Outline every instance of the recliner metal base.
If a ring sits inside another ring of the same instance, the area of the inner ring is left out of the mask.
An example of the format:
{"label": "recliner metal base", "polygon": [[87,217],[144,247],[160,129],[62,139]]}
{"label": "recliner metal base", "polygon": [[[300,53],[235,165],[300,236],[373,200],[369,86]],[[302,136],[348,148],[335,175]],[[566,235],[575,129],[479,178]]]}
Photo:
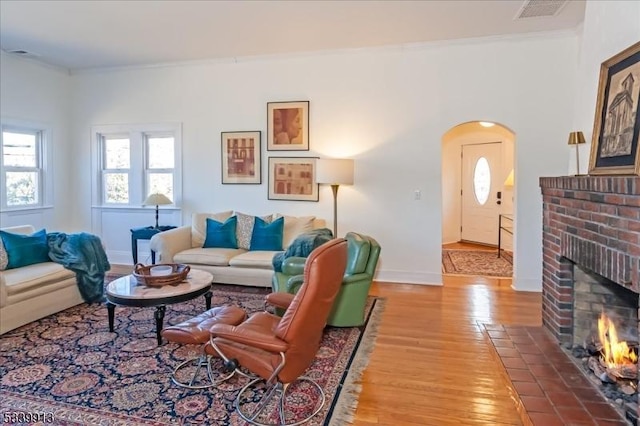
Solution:
{"label": "recliner metal base", "polygon": [[[301,376],[294,382],[285,384],[278,382],[269,386],[266,380],[261,378],[253,380],[243,387],[238,394],[234,404],[239,415],[242,419],[251,424],[258,426],[293,426],[300,425],[308,421],[316,415],[323,407],[325,403],[325,395],[319,384],[313,380],[305,376]],[[286,399],[291,387],[299,386],[303,383],[310,383],[311,389],[315,389],[318,394],[318,401],[312,412],[308,414],[302,414],[302,418],[292,418],[291,412],[287,419]],[[242,400],[243,396],[251,388],[251,394],[261,393],[260,399],[256,403],[248,400]],[[249,405],[255,405],[255,407],[250,413],[247,409]],[[261,382],[265,383],[262,390],[256,385]]]}
{"label": "recliner metal base", "polygon": [[[217,357],[208,355],[203,353],[199,357],[186,360],[176,366],[171,375],[171,380],[178,386],[190,389],[205,389],[220,385],[229,380],[236,374],[249,379],[254,379],[255,377],[245,373],[235,366],[229,369],[225,361]],[[184,369],[191,368],[194,370],[190,377],[180,377],[181,372],[188,374]],[[239,389],[242,385],[232,388],[224,390],[228,391],[233,391]],[[205,374],[200,373],[204,368]]]}

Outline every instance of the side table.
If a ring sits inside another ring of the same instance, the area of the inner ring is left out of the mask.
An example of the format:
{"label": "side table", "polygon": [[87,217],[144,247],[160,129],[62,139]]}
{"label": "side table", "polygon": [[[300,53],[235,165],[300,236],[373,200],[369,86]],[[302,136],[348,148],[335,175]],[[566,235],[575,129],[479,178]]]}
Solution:
{"label": "side table", "polygon": [[[157,227],[151,226],[146,227],[136,228],[131,229],[131,239],[132,247],[133,263],[134,265],[138,263],[138,257],[137,244],[138,240],[150,240],[155,234],[172,229],[177,228],[174,226],[161,226]],[[155,264],[155,252],[151,249],[151,256],[152,264]]]}

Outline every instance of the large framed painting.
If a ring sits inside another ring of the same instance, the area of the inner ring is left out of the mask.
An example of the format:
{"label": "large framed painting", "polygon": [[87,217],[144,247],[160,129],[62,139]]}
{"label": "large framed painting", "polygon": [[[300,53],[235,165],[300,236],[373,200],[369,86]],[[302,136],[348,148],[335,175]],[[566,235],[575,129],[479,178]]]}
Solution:
{"label": "large framed painting", "polygon": [[298,101],[294,102],[271,102],[267,103],[267,149],[271,151],[292,151],[309,150],[309,101]]}
{"label": "large framed painting", "polygon": [[640,112],[638,105],[640,94],[640,41],[604,62],[601,65],[594,127],[589,166],[589,174],[640,174],[639,150]]}
{"label": "large framed painting", "polygon": [[269,186],[268,199],[275,200],[318,201],[319,197],[318,185],[315,178],[315,164],[316,158],[304,157],[306,158],[292,157],[269,157],[268,161],[269,173]]}
{"label": "large framed painting", "polygon": [[261,184],[261,131],[245,131],[243,132],[221,132],[222,184]]}

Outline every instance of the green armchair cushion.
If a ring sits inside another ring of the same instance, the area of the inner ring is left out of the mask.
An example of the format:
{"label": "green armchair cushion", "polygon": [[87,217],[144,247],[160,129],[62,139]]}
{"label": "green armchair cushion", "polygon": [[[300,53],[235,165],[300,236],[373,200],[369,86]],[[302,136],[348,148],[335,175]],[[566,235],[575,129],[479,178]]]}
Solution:
{"label": "green armchair cushion", "polygon": [[371,244],[369,240],[360,235],[352,232],[350,236],[347,240],[348,244],[348,262],[345,275],[364,273],[370,256]]}

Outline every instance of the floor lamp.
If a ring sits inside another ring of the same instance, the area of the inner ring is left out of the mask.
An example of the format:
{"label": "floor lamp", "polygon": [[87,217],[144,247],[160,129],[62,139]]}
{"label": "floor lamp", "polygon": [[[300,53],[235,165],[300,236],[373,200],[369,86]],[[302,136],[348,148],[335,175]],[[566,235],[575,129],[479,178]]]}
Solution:
{"label": "floor lamp", "polygon": [[143,203],[143,205],[155,205],[155,228],[158,229],[159,210],[158,205],[168,205],[173,203],[168,197],[161,193],[152,193],[147,197]]}
{"label": "floor lamp", "polygon": [[351,159],[320,159],[316,161],[316,182],[319,184],[330,184],[333,192],[333,230],[334,238],[337,238],[337,197],[339,185],[352,185],[354,181],[354,161]]}

